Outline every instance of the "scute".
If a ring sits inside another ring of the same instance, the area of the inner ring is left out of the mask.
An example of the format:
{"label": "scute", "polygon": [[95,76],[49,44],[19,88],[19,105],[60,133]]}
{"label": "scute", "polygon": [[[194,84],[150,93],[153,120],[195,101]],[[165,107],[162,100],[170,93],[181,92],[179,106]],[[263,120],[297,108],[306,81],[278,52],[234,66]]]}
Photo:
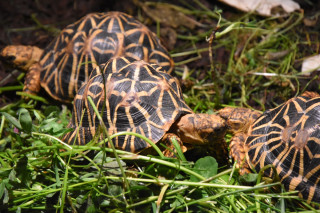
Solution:
{"label": "scute", "polygon": [[[169,129],[176,119],[182,115],[192,113],[191,109],[187,106],[182,97],[182,94],[175,79],[163,71],[162,68],[156,65],[150,65],[143,61],[135,61],[124,66],[117,73],[108,72],[94,76],[85,84],[81,88],[74,101],[74,109],[72,122],[68,125],[75,130],[67,134],[64,138],[65,141],[71,143],[75,140],[79,144],[84,144],[90,141],[97,132],[99,122],[98,119],[92,111],[92,107],[86,97],[96,95],[91,93],[93,87],[96,92],[98,84],[101,89],[98,99],[93,102],[100,112],[104,107],[103,116],[104,122],[110,134],[126,131],[135,132],[144,135],[154,142],[158,142]],[[133,152],[137,152],[150,146],[145,141],[132,135],[124,136],[113,138],[116,148],[122,149]],[[115,58],[114,61],[106,63],[110,66],[115,63],[123,61],[121,58]],[[83,112],[89,112],[84,114],[89,118],[82,119],[88,123],[79,123]],[[81,132],[92,135],[86,139]],[[103,135],[97,135],[101,140],[104,139]],[[75,134],[79,130],[79,136]],[[163,86],[164,81],[167,85]]]}
{"label": "scute", "polygon": [[108,62],[111,58],[118,57],[131,57],[137,60],[142,60],[160,65],[164,71],[170,73],[173,68],[173,61],[169,54],[161,44],[155,34],[142,24],[129,15],[119,12],[109,12],[107,13],[95,13],[89,14],[73,24],[66,27],[61,33],[45,50],[40,60],[40,64],[42,68],[40,76],[41,86],[54,98],[63,102],[71,102],[74,97],[83,83],[87,82],[91,73],[101,65]]}
{"label": "scute", "polygon": [[[320,198],[320,107],[320,97],[313,98],[303,95],[292,99],[274,109],[267,111],[259,118],[253,124],[249,132],[249,136],[245,143],[248,151],[246,156],[258,172],[266,165],[273,164],[277,171],[282,182],[287,190],[295,190],[299,191],[300,196],[309,201],[319,202]],[[267,169],[264,173],[269,176],[274,175],[272,169]]]}

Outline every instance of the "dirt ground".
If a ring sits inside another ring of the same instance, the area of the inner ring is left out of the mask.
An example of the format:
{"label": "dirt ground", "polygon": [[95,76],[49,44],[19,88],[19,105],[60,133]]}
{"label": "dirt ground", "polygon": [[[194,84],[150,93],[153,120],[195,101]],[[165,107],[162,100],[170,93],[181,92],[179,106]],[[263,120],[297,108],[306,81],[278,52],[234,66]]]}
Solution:
{"label": "dirt ground", "polygon": [[[48,0],[44,1],[30,0],[13,0],[9,1],[0,1],[0,49],[9,44],[14,44],[35,45],[43,49],[53,39],[56,34],[56,29],[61,29],[88,13],[93,12],[100,12],[116,10],[122,11],[130,14],[136,17],[140,11],[142,16],[146,16],[132,1],[120,0]],[[13,69],[6,69],[4,63],[0,61],[0,86],[17,85],[16,79],[20,72],[7,72]],[[201,2],[209,8],[222,7],[224,16],[232,15],[232,13],[239,13],[239,11],[215,1],[201,0]],[[311,17],[320,11],[320,1],[311,7],[307,1],[301,0],[299,2],[301,6],[305,11],[305,17]],[[4,105],[21,97],[15,95],[15,92],[6,92],[0,95],[0,105]],[[178,4],[182,1],[170,1],[171,4]],[[206,63],[208,60],[204,61],[199,60],[197,64]],[[312,30],[317,27],[320,30],[319,20],[318,23]],[[153,30],[157,28],[154,26],[149,26]]]}

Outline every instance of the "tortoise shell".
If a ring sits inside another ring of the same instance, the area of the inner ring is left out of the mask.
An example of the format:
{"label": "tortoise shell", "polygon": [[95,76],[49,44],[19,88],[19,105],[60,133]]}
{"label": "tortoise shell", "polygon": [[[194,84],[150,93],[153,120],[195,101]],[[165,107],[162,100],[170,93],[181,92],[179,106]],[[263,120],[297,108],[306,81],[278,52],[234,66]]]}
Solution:
{"label": "tortoise shell", "polygon": [[[271,164],[274,166],[282,182],[287,190],[295,190],[299,191],[299,196],[309,201],[320,202],[320,107],[320,97],[317,95],[306,93],[301,96],[291,99],[285,103],[273,109],[267,111],[255,121],[249,130],[249,135],[245,142],[245,148],[251,167],[259,171],[265,166]],[[272,169],[267,169],[264,173],[269,176],[274,175]]]}
{"label": "tortoise shell", "polygon": [[[68,127],[75,129],[65,135],[64,140],[71,144],[84,144],[90,141],[97,134],[98,139],[104,139],[103,135],[98,132],[99,121],[87,97],[91,97],[95,105],[101,114],[105,125],[110,135],[124,131],[134,132],[145,136],[154,142],[158,142],[170,128],[173,123],[182,115],[192,113],[190,109],[183,100],[181,89],[176,79],[170,75],[164,72],[163,68],[157,65],[151,65],[141,60],[127,64],[123,63],[126,58],[122,57],[106,65],[105,69],[105,73],[93,76],[89,81],[80,88],[78,94],[75,96],[72,120]],[[116,148],[133,152],[137,152],[151,146],[140,138],[133,135],[123,135],[113,139]],[[118,64],[118,72],[111,71],[114,64]]]}
{"label": "tortoise shell", "polygon": [[81,19],[63,29],[59,36],[45,49],[40,60],[40,64],[42,68],[40,76],[41,86],[54,98],[60,101],[67,102],[71,102],[83,82],[88,82],[91,71],[100,64],[107,62],[110,58],[118,56],[129,56],[135,59],[157,64],[163,67],[163,71],[170,73],[173,68],[173,61],[169,54],[161,44],[155,34],[142,24],[129,15],[119,12],[110,12],[106,13],[92,13],[87,15]]}

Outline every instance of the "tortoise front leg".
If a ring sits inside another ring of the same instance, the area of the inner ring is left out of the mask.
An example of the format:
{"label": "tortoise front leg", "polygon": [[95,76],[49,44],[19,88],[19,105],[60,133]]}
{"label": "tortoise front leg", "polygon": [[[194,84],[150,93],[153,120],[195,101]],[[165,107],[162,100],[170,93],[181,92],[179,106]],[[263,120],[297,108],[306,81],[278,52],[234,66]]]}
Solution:
{"label": "tortoise front leg", "polygon": [[236,168],[240,169],[239,173],[241,175],[252,172],[251,171],[248,162],[247,162],[245,146],[245,141],[247,137],[248,136],[244,133],[241,132],[237,133],[231,138],[230,145],[229,144],[230,150],[230,154],[232,157],[236,162]]}
{"label": "tortoise front leg", "polygon": [[178,151],[174,145],[173,143],[173,139],[175,139],[180,147],[180,148],[183,153],[187,151],[188,149],[183,143],[179,137],[175,134],[171,133],[166,133],[168,134],[165,134],[162,140],[162,142],[166,147],[166,148],[163,152],[163,154],[167,157],[177,157],[177,153]]}
{"label": "tortoise front leg", "polygon": [[25,78],[25,82],[24,86],[23,91],[30,94],[37,94],[40,90],[41,87],[40,82],[40,75],[41,67],[39,63],[35,63],[30,67],[29,72],[28,71]]}

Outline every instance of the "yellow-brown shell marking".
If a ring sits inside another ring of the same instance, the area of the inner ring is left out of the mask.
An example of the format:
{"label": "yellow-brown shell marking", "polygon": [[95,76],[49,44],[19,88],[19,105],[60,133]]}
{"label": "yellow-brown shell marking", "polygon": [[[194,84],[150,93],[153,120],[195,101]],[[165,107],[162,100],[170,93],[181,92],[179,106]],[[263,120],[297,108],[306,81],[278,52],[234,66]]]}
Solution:
{"label": "yellow-brown shell marking", "polygon": [[[258,171],[265,166],[270,164],[274,165],[280,177],[282,182],[287,190],[298,190],[300,196],[309,201],[320,202],[320,108],[320,97],[311,97],[306,94],[292,99],[276,108],[265,112],[261,117],[256,120],[249,131],[249,136],[246,141],[245,146],[247,157],[250,161],[253,167]],[[273,175],[272,170],[268,169],[265,174],[271,176]]]}
{"label": "yellow-brown shell marking", "polygon": [[[122,63],[124,58],[116,58],[114,62],[111,62],[106,65],[105,70],[110,70],[116,64],[123,64],[122,68],[119,69],[117,73],[107,72],[103,74],[98,74],[92,77],[87,84],[82,86],[74,100],[74,107],[73,118],[69,125],[74,131],[67,134],[63,139],[71,144],[75,141],[78,144],[84,144],[90,141],[96,134],[101,140],[105,137],[97,131],[99,125],[99,121],[92,107],[88,101],[88,97],[92,98],[95,105],[102,114],[103,121],[108,130],[110,135],[124,131],[128,131],[138,133],[143,135],[156,143],[161,139],[175,121],[184,114],[193,113],[183,100],[181,90],[176,79],[164,72],[162,68],[156,65],[150,65],[143,61],[135,61],[129,64]],[[150,146],[150,145],[138,137],[131,135],[119,136],[113,139],[116,148],[133,152],[137,152]],[[79,123],[83,114],[82,124]]]}
{"label": "yellow-brown shell marking", "polygon": [[81,85],[89,80],[89,76],[93,69],[106,62],[111,58],[124,56],[157,64],[163,67],[163,71],[170,73],[173,68],[173,61],[169,54],[161,44],[155,34],[142,24],[129,15],[119,12],[109,12],[107,13],[93,13],[89,14],[73,24],[66,27],[60,34],[44,51],[39,62],[41,67],[40,82],[42,87],[54,98],[63,102],[71,102]]}

